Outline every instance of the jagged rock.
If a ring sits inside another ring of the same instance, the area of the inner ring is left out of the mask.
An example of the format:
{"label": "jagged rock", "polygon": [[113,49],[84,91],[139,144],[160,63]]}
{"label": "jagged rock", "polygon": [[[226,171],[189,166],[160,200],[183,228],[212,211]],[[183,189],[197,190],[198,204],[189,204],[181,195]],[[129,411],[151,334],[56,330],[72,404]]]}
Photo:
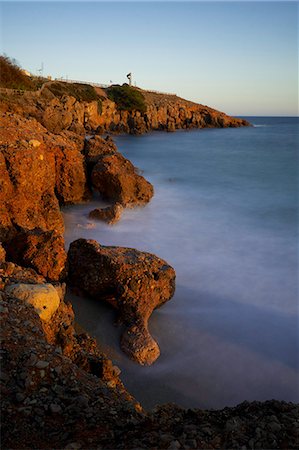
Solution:
{"label": "jagged rock", "polygon": [[[21,116],[16,113],[3,112],[0,117],[2,126],[0,142],[0,239],[4,242],[13,237],[17,229],[32,229],[38,227],[44,230],[56,230],[62,234],[64,227],[59,204],[73,203],[83,200],[87,194],[86,179],[84,164],[84,158],[80,151],[79,140],[75,141],[67,136],[56,136],[47,132],[47,130],[34,119]],[[32,145],[32,142],[39,142],[41,145]]]}
{"label": "jagged rock", "polygon": [[175,288],[175,270],[163,260],[152,254],[138,251],[134,249],[118,247],[105,247],[93,240],[78,239],[71,244],[68,255],[69,269],[69,279],[72,285],[82,290],[93,297],[106,301],[118,310],[121,319],[126,325],[126,329],[122,337],[121,345],[123,350],[133,359],[142,364],[151,364],[157,359],[160,353],[158,345],[148,331],[148,320],[153,310],[167,301],[173,296]]}
{"label": "jagged rock", "polygon": [[56,98],[50,101],[48,106],[45,110],[43,114],[43,125],[50,131],[56,134],[60,133],[62,130],[70,128],[73,120],[73,113],[69,110],[73,105],[72,100],[76,101],[73,97],[69,97],[69,101],[65,103],[61,102]]}
{"label": "jagged rock", "polygon": [[[1,145],[0,160],[0,170],[1,174],[0,187],[0,221],[1,225],[0,234],[0,238],[3,242],[13,234],[14,229],[18,226],[24,228],[33,228],[38,226],[44,229],[56,229],[63,232],[63,223],[59,208],[59,203],[54,193],[55,181],[55,160],[46,156],[46,150],[44,144],[37,148],[32,147],[24,139],[21,144],[16,140],[19,136],[18,127],[18,123],[14,122],[12,126],[17,135],[14,136],[15,140],[10,139],[10,136],[4,137],[4,131],[2,134],[5,143]],[[9,121],[3,120],[4,127],[7,126]]]}
{"label": "jagged rock", "polygon": [[0,243],[0,264],[4,262],[5,262],[6,256],[6,252],[2,245],[1,241]]}
{"label": "jagged rock", "polygon": [[140,90],[145,99],[145,103],[147,108],[145,114],[138,111],[119,111],[116,104],[107,99],[103,100],[102,105],[102,114],[99,118],[101,132],[107,131],[121,133],[141,134],[153,130],[159,130],[174,131],[177,129],[202,128],[211,127],[236,127],[247,126],[250,124],[245,120],[231,117],[222,112],[216,110],[207,106],[188,101],[172,94],[162,94],[144,90]]}
{"label": "jagged rock", "polygon": [[37,284],[41,284],[46,282],[45,278],[41,275],[37,274],[34,269],[28,268],[24,268],[18,265],[11,262],[2,262],[0,265],[0,289],[4,290],[6,286],[15,283],[24,283]]}
{"label": "jagged rock", "polygon": [[52,149],[55,159],[56,180],[55,185],[55,193],[61,205],[77,203],[89,197],[89,195],[84,164],[84,156],[80,153],[80,148],[75,145],[71,145],[63,142],[64,140],[58,145]]}
{"label": "jagged rock", "polygon": [[58,294],[56,290],[52,284],[37,284],[35,285],[18,283],[8,286],[5,290],[6,294],[16,298],[25,302],[33,306],[39,316],[42,320],[46,322],[50,321],[53,315],[58,308],[60,303],[60,299]]}
{"label": "jagged rock", "polygon": [[113,205],[105,208],[99,208],[92,210],[89,214],[89,218],[101,220],[106,222],[109,224],[113,224],[120,220],[123,209],[122,205],[118,203],[117,203]]}
{"label": "jagged rock", "polygon": [[92,159],[96,160],[98,156],[100,156],[117,152],[117,148],[113,140],[110,136],[105,137],[107,138],[102,138],[101,136],[95,135],[88,139],[86,139],[84,147],[84,154],[88,160]]}
{"label": "jagged rock", "polygon": [[28,267],[32,268],[49,280],[55,281],[62,280],[66,275],[66,264],[67,256],[64,247],[64,239],[57,231],[44,231],[40,229],[34,229],[17,233],[12,240],[6,244],[8,259],[22,266]]}
{"label": "jagged rock", "polygon": [[124,206],[137,205],[142,205],[150,201],[154,193],[153,186],[142,176],[136,173],[136,170],[132,163],[119,153],[115,153],[110,155],[105,155],[100,159],[92,170],[91,179],[93,187],[107,200],[120,203]]}

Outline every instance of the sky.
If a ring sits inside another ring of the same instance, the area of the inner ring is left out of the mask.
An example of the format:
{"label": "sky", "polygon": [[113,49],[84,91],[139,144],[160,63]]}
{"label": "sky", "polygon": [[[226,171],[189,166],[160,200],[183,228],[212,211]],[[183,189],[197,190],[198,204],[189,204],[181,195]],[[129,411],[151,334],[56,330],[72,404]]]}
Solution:
{"label": "sky", "polygon": [[0,52],[16,59],[21,66],[34,74],[43,66],[43,74],[57,78],[62,77],[82,81],[120,84],[127,82],[126,73],[132,72],[133,83],[142,88],[174,93],[186,99],[208,105],[232,115],[298,115],[298,2],[237,2],[203,2],[199,1],[185,2],[124,2],[81,1],[30,2],[0,1]]}

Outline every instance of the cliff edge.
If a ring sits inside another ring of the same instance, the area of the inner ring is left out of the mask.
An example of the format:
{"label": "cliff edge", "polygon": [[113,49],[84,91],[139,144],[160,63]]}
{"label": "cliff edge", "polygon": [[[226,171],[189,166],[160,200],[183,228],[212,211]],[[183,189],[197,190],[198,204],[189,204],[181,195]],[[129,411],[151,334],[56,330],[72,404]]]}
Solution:
{"label": "cliff edge", "polygon": [[219,127],[217,128],[250,126],[248,122],[242,119],[235,118],[207,106],[188,101],[174,95],[162,94],[131,87],[127,85],[117,86],[111,86],[106,89],[98,88],[83,84],[46,81],[38,90],[30,91],[18,91],[10,89],[0,89],[0,99],[11,111],[24,113],[27,117],[35,118],[39,123],[53,133],[58,134],[64,131],[71,131],[81,135],[88,133],[122,133],[141,134],[154,130],[173,131],[181,129],[204,128]]}

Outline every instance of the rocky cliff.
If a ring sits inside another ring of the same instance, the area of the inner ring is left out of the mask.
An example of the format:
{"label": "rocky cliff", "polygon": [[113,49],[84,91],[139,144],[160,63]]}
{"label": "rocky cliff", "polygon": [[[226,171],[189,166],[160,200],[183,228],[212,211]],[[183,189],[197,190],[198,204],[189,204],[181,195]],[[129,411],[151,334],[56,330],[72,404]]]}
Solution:
{"label": "rocky cliff", "polygon": [[[97,343],[75,325],[72,307],[64,297],[67,261],[63,238],[63,223],[59,207],[64,204],[80,202],[88,197],[92,183],[92,173],[97,172],[95,188],[103,189],[97,177],[105,173],[105,189],[114,179],[120,190],[117,199],[123,206],[149,201],[154,191],[147,184],[147,195],[140,198],[140,177],[128,161],[119,154],[112,141],[96,137],[87,144],[83,139],[87,131],[110,131],[139,133],[153,129],[173,129],[208,126],[240,126],[248,124],[206,107],[167,96],[145,93],[147,111],[120,111],[104,92],[98,91],[101,100],[81,101],[70,95],[55,96],[45,85],[40,91],[26,93],[20,96],[13,93],[2,94],[0,152],[0,242],[0,292],[1,346],[1,445],[3,449],[50,448],[65,449],[106,448],[182,449],[199,448],[298,448],[298,405],[282,402],[247,403],[220,411],[184,410],[173,405],[165,405],[150,413],[145,412],[125,389],[119,378],[120,371],[97,347]],[[149,267],[156,271],[143,275],[140,285],[134,276],[134,260],[150,257],[128,249],[101,248],[95,243],[95,256],[113,277],[105,287],[95,278],[101,276],[102,269],[88,283],[98,282],[106,300],[112,304],[118,296],[129,304],[117,304],[129,326],[137,322],[144,327],[152,309],[172,295],[174,273],[169,267],[171,283],[162,284],[160,271],[149,261]],[[159,295],[149,307],[141,302],[137,305],[135,299],[149,293],[152,284]],[[119,162],[111,170],[105,166],[106,158],[111,155]],[[116,274],[109,269],[116,261],[120,265]],[[73,254],[70,270],[74,270],[76,259]],[[126,258],[123,265],[124,253],[132,267],[131,271]],[[128,178],[131,183],[125,184],[123,178]],[[128,340],[123,343],[128,350]]]}
{"label": "rocky cliff", "polygon": [[107,131],[140,134],[153,130],[157,130],[174,131],[180,129],[202,128],[219,127],[219,128],[232,127],[249,126],[248,122],[244,120],[230,117],[224,113],[203,105],[188,101],[174,95],[161,94],[139,89],[145,100],[146,108],[146,112],[134,111],[121,111],[117,109],[117,105],[108,99],[103,100],[103,112],[100,118],[99,123],[100,129]]}
{"label": "rocky cliff", "polygon": [[73,95],[66,83],[60,83],[60,88],[57,92],[57,82],[55,82],[56,89],[52,89],[53,82],[46,82],[38,92],[27,92],[22,96],[9,96],[10,107],[16,111],[20,110],[37,120],[50,131],[57,134],[65,130],[75,132],[82,135],[88,132],[94,132],[101,133],[105,132],[141,134],[153,130],[159,130],[174,131],[178,129],[184,129],[214,127],[237,127],[250,125],[246,120],[230,117],[224,113],[203,105],[188,101],[174,95],[161,94],[134,88],[143,98],[145,107],[143,111],[131,109],[127,110],[120,108],[114,101],[110,100],[106,91],[95,87],[96,100],[81,100],[74,89]]}

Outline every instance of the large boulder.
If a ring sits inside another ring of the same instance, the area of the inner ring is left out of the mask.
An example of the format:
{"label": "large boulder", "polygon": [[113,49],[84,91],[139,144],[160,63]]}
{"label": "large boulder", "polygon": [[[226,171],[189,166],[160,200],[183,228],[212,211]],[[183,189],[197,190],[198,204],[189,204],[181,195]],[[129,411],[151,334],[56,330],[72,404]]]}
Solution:
{"label": "large boulder", "polygon": [[64,240],[61,234],[55,231],[44,231],[40,229],[34,229],[17,233],[12,240],[6,243],[7,256],[9,260],[14,262],[22,266],[32,268],[49,280],[54,281],[62,280],[66,274],[66,263],[67,257],[64,246]]}
{"label": "large boulder", "polygon": [[131,162],[119,153],[115,153],[106,155],[99,159],[92,171],[91,178],[93,187],[107,200],[120,203],[124,206],[141,205],[148,203],[152,197],[154,192],[153,187],[143,176],[139,175]]}
{"label": "large boulder", "polygon": [[148,328],[148,320],[154,309],[160,306],[173,296],[175,288],[175,270],[163,260],[152,254],[129,248],[102,246],[94,240],[79,239],[71,244],[68,255],[69,273],[69,280],[72,286],[95,298],[110,303],[118,312],[121,320],[126,326],[121,341],[121,346],[124,352],[128,354],[130,358],[141,364],[151,364],[158,358],[160,351],[157,343],[150,334]]}

